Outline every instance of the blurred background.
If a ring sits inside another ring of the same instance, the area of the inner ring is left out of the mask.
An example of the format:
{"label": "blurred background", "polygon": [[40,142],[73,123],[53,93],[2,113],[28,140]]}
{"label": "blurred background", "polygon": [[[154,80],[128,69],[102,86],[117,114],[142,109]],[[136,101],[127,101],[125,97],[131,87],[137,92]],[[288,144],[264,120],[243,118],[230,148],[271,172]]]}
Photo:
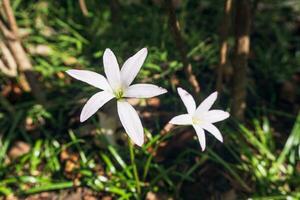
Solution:
{"label": "blurred background", "polygon": [[[0,199],[144,199],[153,200],[178,199],[300,199],[300,194],[300,50],[300,2],[296,0],[109,0],[67,0],[63,1],[37,0],[0,0]],[[130,161],[126,138],[115,111],[115,102],[107,104],[94,116],[84,123],[79,123],[79,116],[84,103],[97,90],[70,77],[64,72],[71,68],[91,70],[103,74],[102,56],[105,48],[111,48],[118,58],[120,65],[129,57],[143,47],[148,47],[148,56],[135,81],[153,83],[168,89],[168,93],[160,97],[144,100],[130,100],[140,114],[145,130],[146,144],[141,148],[135,148],[137,169],[140,179],[141,191],[136,190],[137,186]],[[178,85],[193,94],[198,104],[213,91],[219,91],[219,99],[213,107],[231,112],[231,118],[217,125],[224,136],[224,144],[220,143],[207,133],[207,150],[202,152],[195,133],[191,127],[172,128],[166,123],[175,115],[186,111],[176,92]]]}

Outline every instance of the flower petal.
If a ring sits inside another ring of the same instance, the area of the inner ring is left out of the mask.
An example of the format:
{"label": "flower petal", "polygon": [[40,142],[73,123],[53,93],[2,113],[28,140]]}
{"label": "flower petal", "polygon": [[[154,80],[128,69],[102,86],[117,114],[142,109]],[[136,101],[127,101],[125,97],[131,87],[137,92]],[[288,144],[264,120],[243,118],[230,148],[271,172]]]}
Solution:
{"label": "flower petal", "polygon": [[201,115],[203,116],[201,118],[205,121],[211,123],[213,123],[221,121],[227,119],[230,115],[229,113],[221,110],[211,110],[207,112]]}
{"label": "flower petal", "polygon": [[213,93],[206,98],[199,106],[196,111],[196,113],[199,113],[197,114],[208,111],[212,106],[216,100],[217,98],[217,92],[215,92]]}
{"label": "flower petal", "polygon": [[93,86],[103,90],[111,91],[111,89],[105,77],[98,73],[86,70],[82,70],[70,69],[72,70],[67,70],[66,73],[76,79],[87,83]]}
{"label": "flower petal", "polygon": [[142,145],[144,142],[144,133],[142,124],[140,119],[137,113],[133,107],[127,102],[125,101],[118,101],[117,103],[118,113],[120,120],[125,130],[133,142],[139,146],[143,146]]}
{"label": "flower petal", "polygon": [[147,48],[142,48],[141,50],[137,52],[137,53],[126,60],[121,69],[121,75],[122,81],[124,85],[129,86],[132,82],[138,73],[144,62],[146,58],[147,54]]}
{"label": "flower petal", "polygon": [[178,89],[177,87],[177,90],[187,110],[189,114],[193,114],[195,112],[196,108],[196,104],[193,97],[185,90],[179,87]]}
{"label": "flower petal", "polygon": [[181,114],[183,115],[179,115],[172,118],[169,122],[169,123],[177,125],[191,125],[192,123],[192,119],[191,115],[187,114]]}
{"label": "flower petal", "polygon": [[206,140],[204,130],[198,125],[193,125],[194,128],[197,134],[200,145],[202,149],[202,151],[204,151],[206,147]]}
{"label": "flower petal", "polygon": [[126,97],[139,98],[149,98],[163,94],[167,92],[167,90],[165,89],[152,84],[136,84],[129,86],[125,92],[124,96]]}
{"label": "flower petal", "polygon": [[104,53],[103,58],[104,70],[109,83],[113,90],[118,89],[121,87],[120,71],[118,63],[116,58],[114,54],[110,49],[106,49]]}
{"label": "flower petal", "polygon": [[93,114],[97,112],[97,110],[114,97],[112,93],[106,91],[102,91],[93,95],[86,103],[83,108],[81,112],[80,118],[80,122],[83,122],[93,115]]}
{"label": "flower petal", "polygon": [[209,132],[216,138],[221,142],[223,142],[223,138],[220,132],[217,127],[216,128],[213,124],[209,123],[204,123],[200,124],[200,126],[201,127]]}

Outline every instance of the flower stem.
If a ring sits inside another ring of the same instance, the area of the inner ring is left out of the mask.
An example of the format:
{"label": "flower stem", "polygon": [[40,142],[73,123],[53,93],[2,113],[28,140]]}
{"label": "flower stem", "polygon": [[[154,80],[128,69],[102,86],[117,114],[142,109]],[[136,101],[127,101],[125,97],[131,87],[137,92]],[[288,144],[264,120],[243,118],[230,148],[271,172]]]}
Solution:
{"label": "flower stem", "polygon": [[129,140],[129,148],[130,154],[131,164],[133,167],[133,171],[136,184],[136,188],[138,196],[141,192],[141,188],[140,184],[139,177],[136,164],[135,161],[134,146],[134,145],[130,139]]}

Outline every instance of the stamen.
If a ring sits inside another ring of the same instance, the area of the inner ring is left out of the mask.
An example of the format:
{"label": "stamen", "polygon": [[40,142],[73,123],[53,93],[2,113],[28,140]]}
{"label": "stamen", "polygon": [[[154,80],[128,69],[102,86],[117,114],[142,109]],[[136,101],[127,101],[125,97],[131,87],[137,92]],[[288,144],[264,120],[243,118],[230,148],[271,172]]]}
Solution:
{"label": "stamen", "polygon": [[192,123],[196,125],[198,125],[202,122],[201,121],[199,118],[193,117],[192,117]]}
{"label": "stamen", "polygon": [[124,93],[123,89],[120,88],[120,89],[114,91],[115,96],[117,100],[119,100],[123,98]]}

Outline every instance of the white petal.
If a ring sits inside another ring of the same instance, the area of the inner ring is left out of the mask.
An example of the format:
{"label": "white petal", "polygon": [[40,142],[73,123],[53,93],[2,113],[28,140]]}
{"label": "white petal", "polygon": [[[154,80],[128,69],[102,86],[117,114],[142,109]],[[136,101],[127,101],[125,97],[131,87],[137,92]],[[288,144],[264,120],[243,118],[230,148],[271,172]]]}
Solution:
{"label": "white petal", "polygon": [[206,98],[199,106],[196,111],[196,113],[200,113],[208,111],[212,106],[216,100],[217,98],[217,92],[215,92],[213,93]]}
{"label": "white petal", "polygon": [[106,49],[103,56],[103,61],[105,73],[109,83],[113,90],[118,89],[121,87],[120,71],[118,63],[116,58],[114,54],[110,49]]}
{"label": "white petal", "polygon": [[200,124],[201,127],[209,132],[221,142],[223,142],[223,138],[220,132],[213,124],[209,123],[204,123]]}
{"label": "white petal", "polygon": [[141,121],[136,111],[135,110],[128,102],[124,101],[118,101],[117,103],[118,113],[120,120],[125,130],[133,142],[139,146],[143,146],[142,145],[144,142],[144,133]]}
{"label": "white petal", "polygon": [[205,121],[211,123],[219,122],[220,121],[227,119],[230,115],[229,113],[221,110],[211,110],[207,112],[202,114],[201,118]]}
{"label": "white petal", "polygon": [[97,112],[97,110],[103,106],[106,103],[114,97],[112,94],[112,93],[105,91],[101,91],[92,96],[87,102],[84,106],[81,113],[80,117],[80,121],[83,122],[93,115],[93,114]]}
{"label": "white petal", "polygon": [[124,96],[126,97],[139,98],[149,98],[163,94],[167,92],[167,90],[165,89],[152,84],[136,84],[129,86],[129,87],[125,92]]}
{"label": "white petal", "polygon": [[87,83],[93,86],[103,90],[111,91],[111,89],[105,77],[100,74],[90,71],[86,70],[82,70],[70,69],[72,70],[67,70],[66,73],[76,79]]}
{"label": "white petal", "polygon": [[194,113],[196,109],[196,105],[193,97],[185,90],[181,88],[177,88],[177,90],[187,110],[189,114],[193,114]]}
{"label": "white petal", "polygon": [[143,48],[134,55],[127,59],[123,65],[121,69],[121,76],[123,84],[124,84],[128,86],[130,85],[138,73],[144,62],[147,55],[147,48]]}
{"label": "white petal", "polygon": [[192,119],[191,115],[187,114],[181,114],[183,115],[179,115],[172,118],[169,123],[177,125],[191,125],[192,123]]}
{"label": "white petal", "polygon": [[202,149],[202,151],[204,151],[206,147],[206,140],[204,130],[198,125],[193,125],[194,128],[197,134],[200,145]]}

